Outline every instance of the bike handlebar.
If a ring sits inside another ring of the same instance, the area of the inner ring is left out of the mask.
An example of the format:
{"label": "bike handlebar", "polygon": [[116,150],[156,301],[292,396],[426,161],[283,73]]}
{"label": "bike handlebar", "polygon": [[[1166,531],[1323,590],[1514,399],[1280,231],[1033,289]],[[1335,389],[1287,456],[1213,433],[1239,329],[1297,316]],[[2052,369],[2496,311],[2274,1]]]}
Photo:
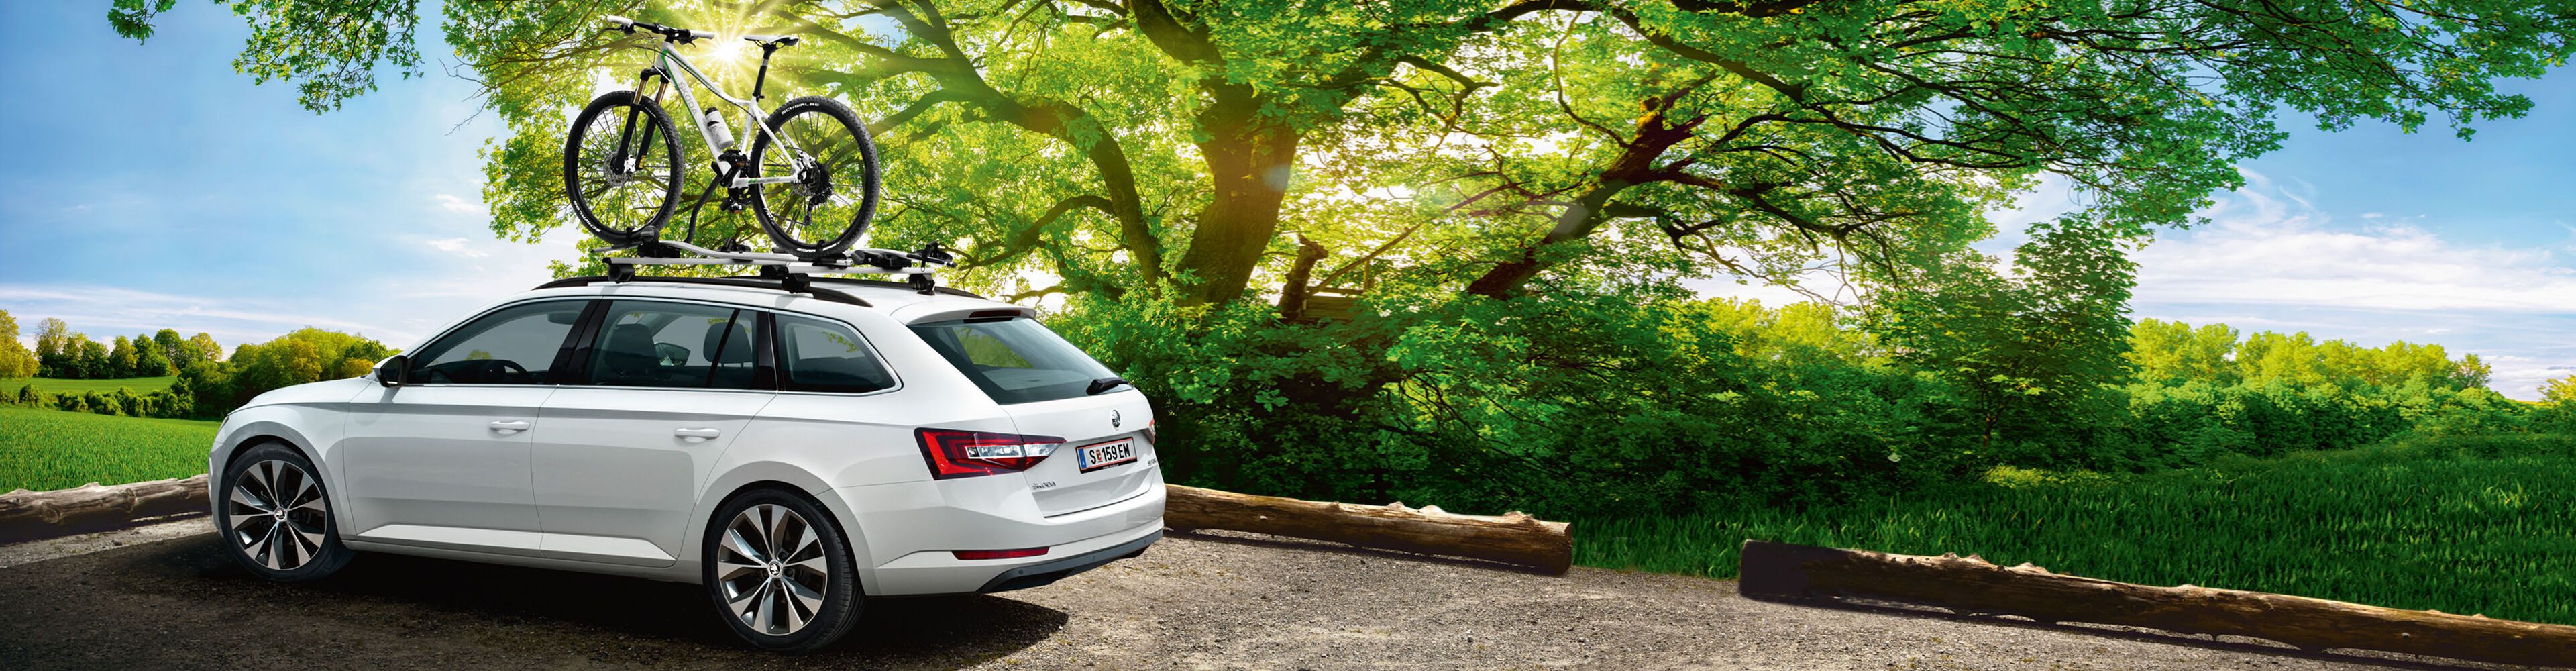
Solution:
{"label": "bike handlebar", "polygon": [[667,40],[679,41],[684,43],[700,39],[711,39],[718,36],[712,31],[689,29],[637,21],[626,17],[611,15],[601,17],[613,29],[621,30],[630,34],[638,30],[649,32],[661,35]]}

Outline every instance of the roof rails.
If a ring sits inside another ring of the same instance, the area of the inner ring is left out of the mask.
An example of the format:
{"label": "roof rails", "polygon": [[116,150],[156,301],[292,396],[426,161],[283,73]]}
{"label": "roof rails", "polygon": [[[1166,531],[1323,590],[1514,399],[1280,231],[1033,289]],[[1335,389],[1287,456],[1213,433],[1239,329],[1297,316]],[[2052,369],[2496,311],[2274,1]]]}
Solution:
{"label": "roof rails", "polygon": [[[784,280],[750,277],[644,277],[627,280],[640,279],[644,281],[784,290],[794,293],[806,293],[818,299],[864,307],[873,307],[870,302],[847,293],[830,289],[807,287],[800,291],[786,288]],[[604,276],[581,276],[553,280],[533,288],[538,289],[585,286],[602,282],[625,282]]]}
{"label": "roof rails", "polygon": [[[907,288],[907,284],[895,282],[854,277],[817,277],[813,280],[835,283],[891,288]],[[984,296],[964,289],[941,285],[934,287],[934,291],[939,294],[991,300]]]}

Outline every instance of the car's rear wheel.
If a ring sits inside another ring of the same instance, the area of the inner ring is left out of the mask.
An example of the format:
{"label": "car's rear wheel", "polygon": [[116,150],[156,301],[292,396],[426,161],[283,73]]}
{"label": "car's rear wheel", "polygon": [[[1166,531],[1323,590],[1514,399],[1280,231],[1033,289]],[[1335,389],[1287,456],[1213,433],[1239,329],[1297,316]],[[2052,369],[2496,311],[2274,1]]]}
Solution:
{"label": "car's rear wheel", "polygon": [[735,497],[716,512],[703,545],[704,582],[725,623],[746,642],[763,649],[800,654],[820,648],[842,637],[856,623],[863,595],[858,586],[848,545],[838,525],[816,504],[801,494],[779,490],[755,490]]}
{"label": "car's rear wheel", "polygon": [[313,464],[295,449],[279,443],[264,443],[248,448],[225,469],[215,523],[228,542],[229,556],[251,573],[273,581],[298,581],[320,578],[338,571],[355,553],[342,545],[337,535],[325,485]]}

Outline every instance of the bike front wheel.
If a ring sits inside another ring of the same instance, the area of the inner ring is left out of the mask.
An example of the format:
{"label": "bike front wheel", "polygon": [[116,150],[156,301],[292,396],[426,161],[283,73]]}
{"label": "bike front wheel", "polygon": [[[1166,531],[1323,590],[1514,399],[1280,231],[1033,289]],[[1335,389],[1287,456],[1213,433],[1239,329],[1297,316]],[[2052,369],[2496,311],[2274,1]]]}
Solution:
{"label": "bike front wheel", "polygon": [[758,219],[779,250],[811,260],[843,253],[863,235],[878,205],[881,177],[876,148],[856,113],[843,103],[828,98],[809,96],[788,101],[765,121],[771,132],[758,134],[750,158],[762,177],[793,177],[788,181],[760,184],[751,200]]}
{"label": "bike front wheel", "polygon": [[612,91],[591,101],[574,120],[564,153],[565,187],[575,218],[590,232],[613,246],[621,247],[649,241],[669,219],[680,197],[680,149],[672,121],[656,103],[631,91]]}

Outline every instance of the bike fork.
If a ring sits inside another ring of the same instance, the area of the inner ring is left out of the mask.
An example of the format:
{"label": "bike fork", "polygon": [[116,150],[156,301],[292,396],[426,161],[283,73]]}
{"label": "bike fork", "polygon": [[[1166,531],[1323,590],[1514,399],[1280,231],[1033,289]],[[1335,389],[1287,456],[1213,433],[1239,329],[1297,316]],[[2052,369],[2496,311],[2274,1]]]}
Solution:
{"label": "bike fork", "polygon": [[[641,107],[640,102],[630,108],[621,129],[619,145],[612,154],[612,166],[621,174],[630,174],[639,170],[652,142],[654,129],[651,125],[646,125],[640,142],[633,142]],[[653,84],[658,76],[665,85],[670,80],[657,68],[646,68],[641,71],[638,83],[633,90],[638,100],[651,99],[658,104],[663,88],[656,86],[651,94],[645,94],[646,87]],[[631,167],[628,161],[630,157],[634,160]]]}

